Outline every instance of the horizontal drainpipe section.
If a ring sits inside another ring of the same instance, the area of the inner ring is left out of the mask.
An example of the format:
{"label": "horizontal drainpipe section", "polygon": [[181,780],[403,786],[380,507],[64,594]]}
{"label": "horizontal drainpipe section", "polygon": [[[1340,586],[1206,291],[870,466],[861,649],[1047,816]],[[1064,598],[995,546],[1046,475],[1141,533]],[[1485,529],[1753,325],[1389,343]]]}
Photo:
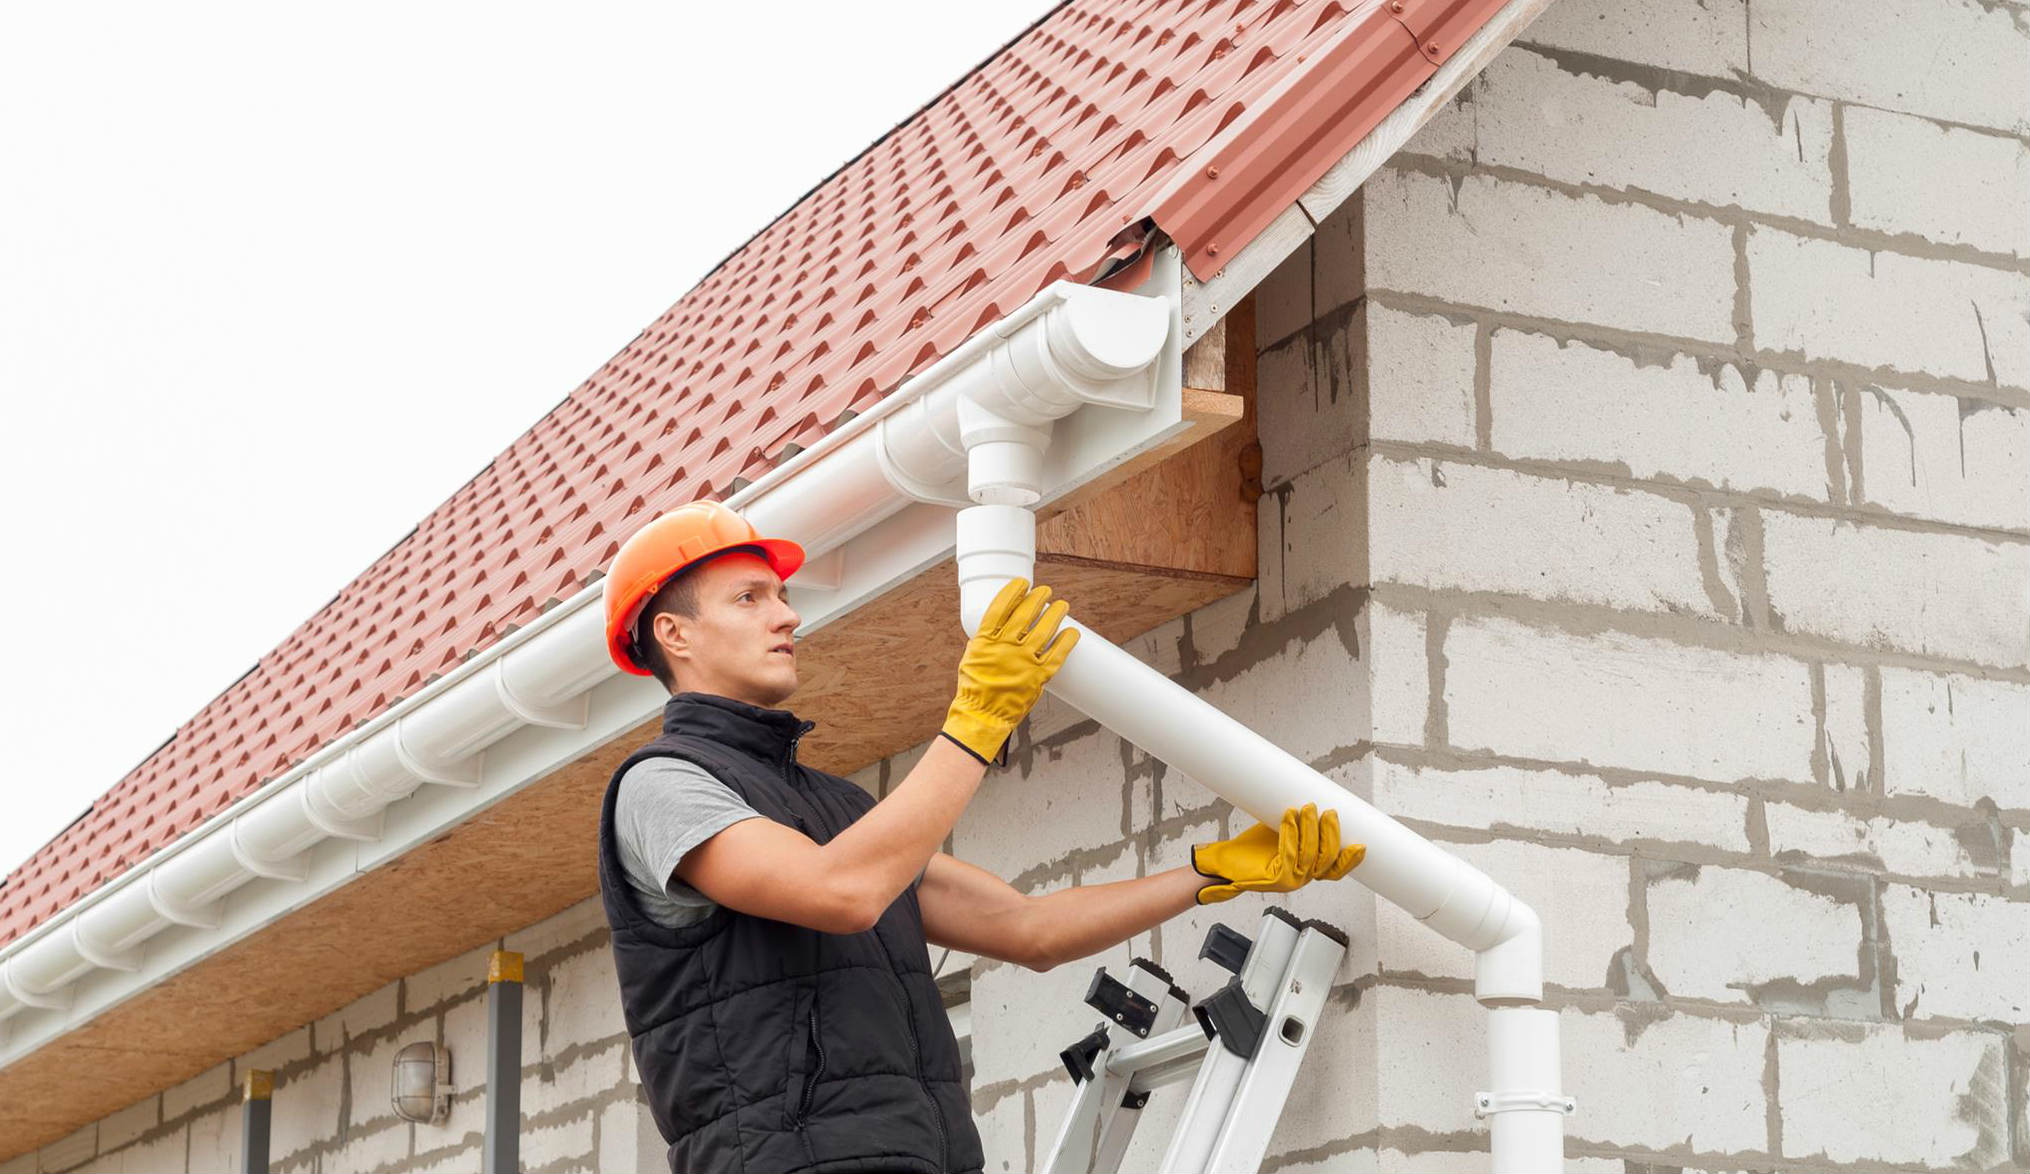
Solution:
{"label": "horizontal drainpipe section", "polygon": [[[1046,688],[1120,736],[1214,791],[1250,816],[1274,827],[1286,809],[1314,802],[1320,813],[1337,810],[1345,839],[1367,845],[1365,859],[1351,876],[1442,935],[1476,953],[1476,996],[1490,1011],[1489,1048],[1493,1091],[1477,1097],[1476,1113],[1489,1118],[1495,1171],[1542,1171],[1562,1168],[1563,1120],[1572,1105],[1560,1092],[1558,1015],[1542,1008],[1542,928],[1538,915],[1481,871],[1436,846],[1080,623],[1066,620],[1081,632],[1079,644]],[[986,608],[1009,577],[1034,578],[1035,516],[1029,509],[985,503],[959,513],[958,550],[962,620],[968,634],[976,631]]]}
{"label": "horizontal drainpipe section", "polygon": [[[617,674],[605,655],[600,589],[595,583],[364,726],[327,747],[0,950],[0,1064],[12,1058],[10,1019],[34,1011],[71,1019],[74,983],[95,970],[129,972],[137,989],[167,976],[143,970],[148,940],[174,926],[221,935],[226,897],[255,880],[302,884],[311,850],[332,837],[366,843],[381,839],[385,809],[428,784],[470,790],[481,786],[486,748],[528,725],[584,728],[589,691]],[[1146,413],[1157,405],[1166,346],[1174,353],[1175,302],[1058,282],[961,346],[882,402],[729,500],[762,530],[800,540],[815,557],[833,550],[916,502],[967,505],[967,440],[983,448],[1048,437],[1048,423],[1091,403]],[[854,595],[824,577],[821,559],[812,559],[806,630],[849,610],[882,582]],[[1032,477],[1038,468],[1029,446],[1017,446],[1015,476]]]}

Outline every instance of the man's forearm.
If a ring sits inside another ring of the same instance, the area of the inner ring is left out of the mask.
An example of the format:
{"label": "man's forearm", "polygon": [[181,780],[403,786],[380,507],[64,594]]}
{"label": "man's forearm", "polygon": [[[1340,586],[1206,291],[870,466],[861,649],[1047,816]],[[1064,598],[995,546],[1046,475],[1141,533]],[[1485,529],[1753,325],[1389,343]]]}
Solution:
{"label": "man's forearm", "polygon": [[1126,940],[1195,906],[1198,890],[1209,881],[1189,867],[1181,867],[1147,877],[1064,889],[1034,899],[1029,915],[1041,959],[1049,966],[1086,957]]}

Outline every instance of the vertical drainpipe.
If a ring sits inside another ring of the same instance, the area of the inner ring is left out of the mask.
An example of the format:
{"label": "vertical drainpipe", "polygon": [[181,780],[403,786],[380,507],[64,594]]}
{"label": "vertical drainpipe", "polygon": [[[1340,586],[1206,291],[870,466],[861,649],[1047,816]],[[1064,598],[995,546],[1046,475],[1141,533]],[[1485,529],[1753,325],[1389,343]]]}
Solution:
{"label": "vertical drainpipe", "polygon": [[[1476,954],[1475,996],[1489,1011],[1490,1090],[1476,1095],[1475,1116],[1488,1120],[1492,1166],[1496,1172],[1562,1170],[1564,1119],[1575,1107],[1561,1090],[1558,1013],[1542,1008],[1542,926],[1536,914],[1485,875],[1330,781],[1248,728],[1068,617],[1064,623],[1082,630],[1080,647],[1046,687],[1100,724],[1204,784],[1270,826],[1284,808],[1310,802],[1339,811],[1343,830],[1369,847],[1358,877],[1373,891]],[[1034,578],[1036,477],[1049,432],[1026,427],[962,399],[959,417],[968,459],[968,494],[978,504],[958,510],[956,543],[962,629],[975,634],[986,607],[1009,577]]]}
{"label": "vertical drainpipe", "polygon": [[245,1073],[242,1089],[243,1107],[240,1152],[242,1174],[269,1174],[273,1078],[270,1070],[251,1069]]}
{"label": "vertical drainpipe", "polygon": [[488,1010],[487,1105],[482,1164],[483,1174],[518,1174],[521,1074],[521,1039],[523,996],[523,954],[497,949],[490,957],[488,969]]}

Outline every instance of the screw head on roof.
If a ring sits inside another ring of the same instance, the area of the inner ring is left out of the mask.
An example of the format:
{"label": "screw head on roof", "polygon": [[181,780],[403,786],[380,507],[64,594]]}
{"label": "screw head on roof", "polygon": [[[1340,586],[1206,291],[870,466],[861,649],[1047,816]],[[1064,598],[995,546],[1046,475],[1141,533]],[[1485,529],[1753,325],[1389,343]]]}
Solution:
{"label": "screw head on roof", "polygon": [[1427,50],[1431,53],[1436,55],[1439,51],[1439,46],[1437,42],[1432,42],[1427,45]]}
{"label": "screw head on roof", "polygon": [[1216,243],[1208,245],[1208,255],[1217,256],[1220,250],[1220,246]]}
{"label": "screw head on roof", "polygon": [[1219,170],[1217,166],[1209,166],[1207,169],[1207,177],[1215,179],[1219,177]]}
{"label": "screw head on roof", "polygon": [[1405,4],[1400,0],[1396,0],[1391,5],[1392,12],[1399,13],[1403,12],[1405,8]]}

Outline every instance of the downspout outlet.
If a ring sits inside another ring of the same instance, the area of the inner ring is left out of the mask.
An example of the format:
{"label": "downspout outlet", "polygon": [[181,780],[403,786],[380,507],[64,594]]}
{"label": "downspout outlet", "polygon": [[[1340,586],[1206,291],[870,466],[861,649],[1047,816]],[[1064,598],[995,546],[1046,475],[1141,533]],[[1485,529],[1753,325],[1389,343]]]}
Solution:
{"label": "downspout outlet", "polygon": [[1047,421],[1040,427],[1012,420],[982,406],[969,396],[961,396],[956,407],[961,440],[967,455],[969,497],[982,504],[1032,506],[1041,500],[1042,457],[1052,438]]}

